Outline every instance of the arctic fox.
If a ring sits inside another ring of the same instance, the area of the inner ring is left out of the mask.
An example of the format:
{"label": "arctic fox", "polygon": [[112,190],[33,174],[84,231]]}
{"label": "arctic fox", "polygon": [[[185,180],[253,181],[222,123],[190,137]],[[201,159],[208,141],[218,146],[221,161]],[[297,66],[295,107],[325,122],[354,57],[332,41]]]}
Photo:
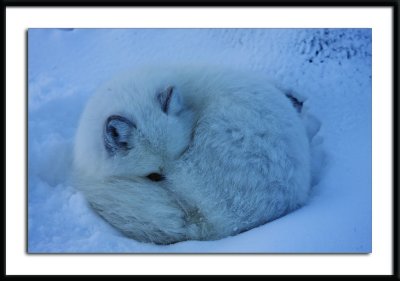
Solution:
{"label": "arctic fox", "polygon": [[240,233],[271,221],[305,204],[310,188],[310,149],[306,130],[289,98],[266,80],[246,72],[193,66],[189,67],[149,67],[116,79],[102,87],[89,101],[82,115],[77,132],[74,150],[74,169],[78,185],[94,209],[107,221],[126,235],[139,241],[166,244],[187,240],[213,240]]}

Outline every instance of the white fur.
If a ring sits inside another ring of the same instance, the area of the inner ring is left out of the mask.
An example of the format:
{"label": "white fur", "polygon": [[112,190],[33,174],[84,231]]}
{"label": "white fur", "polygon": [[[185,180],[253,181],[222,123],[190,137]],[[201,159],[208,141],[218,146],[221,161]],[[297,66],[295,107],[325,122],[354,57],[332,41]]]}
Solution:
{"label": "white fur", "polygon": [[[114,226],[130,237],[142,241],[166,244],[189,239],[206,240],[217,239],[245,231],[284,215],[305,203],[310,189],[310,152],[306,130],[297,113],[286,96],[267,81],[244,72],[202,67],[183,67],[153,68],[149,67],[112,81],[92,97],[83,113],[77,133],[74,152],[74,165],[78,184],[95,210]],[[130,138],[132,148],[126,154],[109,156],[104,148],[103,131],[104,121],[111,115],[121,115],[133,121],[137,127]],[[175,114],[168,115],[161,111],[156,95],[159,91],[173,85],[178,94],[177,100],[170,103]],[[154,172],[164,173],[166,180],[158,182],[151,181],[145,176]]]}

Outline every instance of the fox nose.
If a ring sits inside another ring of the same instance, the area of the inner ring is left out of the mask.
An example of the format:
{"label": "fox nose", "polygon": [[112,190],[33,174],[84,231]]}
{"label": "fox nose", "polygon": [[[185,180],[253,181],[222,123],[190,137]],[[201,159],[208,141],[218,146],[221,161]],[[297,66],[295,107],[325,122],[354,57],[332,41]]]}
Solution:
{"label": "fox nose", "polygon": [[147,175],[148,176],[146,177],[152,181],[156,182],[163,181],[165,178],[165,176],[161,174],[157,173],[149,173],[151,174]]}

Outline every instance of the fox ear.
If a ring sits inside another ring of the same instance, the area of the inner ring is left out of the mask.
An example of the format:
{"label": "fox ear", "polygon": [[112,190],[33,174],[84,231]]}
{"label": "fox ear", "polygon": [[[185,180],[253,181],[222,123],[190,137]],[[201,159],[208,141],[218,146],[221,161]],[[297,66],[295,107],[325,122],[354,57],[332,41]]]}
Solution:
{"label": "fox ear", "polygon": [[133,122],[124,117],[117,115],[113,115],[108,117],[104,125],[103,135],[105,148],[112,155],[119,151],[126,151],[130,150],[133,146],[130,142],[130,137],[132,133],[136,126]]}
{"label": "fox ear", "polygon": [[161,108],[161,109],[165,114],[170,115],[176,115],[182,110],[183,106],[180,93],[179,92],[174,86],[169,86],[169,87],[162,91],[161,91],[157,94],[157,98],[160,104]]}

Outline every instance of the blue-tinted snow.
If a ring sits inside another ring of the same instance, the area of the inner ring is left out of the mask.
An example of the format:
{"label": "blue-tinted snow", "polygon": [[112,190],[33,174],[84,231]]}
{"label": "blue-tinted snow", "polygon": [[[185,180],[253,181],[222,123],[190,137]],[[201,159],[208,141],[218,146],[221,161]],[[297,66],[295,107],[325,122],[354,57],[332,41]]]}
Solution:
{"label": "blue-tinted snow", "polygon": [[[130,29],[30,29],[28,33],[28,134],[28,250],[33,253],[58,252],[262,252],[368,252],[372,250],[371,237],[371,29]],[[322,126],[314,141],[325,154],[316,165],[323,170],[318,171],[319,182],[314,188],[313,195],[308,205],[275,221],[236,236],[216,241],[188,241],[166,246],[161,246],[137,242],[123,236],[105,222],[90,209],[83,197],[67,180],[71,162],[71,148],[79,116],[88,98],[100,84],[117,73],[141,64],[171,62],[210,62],[228,65],[249,67],[260,71],[285,89],[305,98],[305,108],[319,120]]]}

